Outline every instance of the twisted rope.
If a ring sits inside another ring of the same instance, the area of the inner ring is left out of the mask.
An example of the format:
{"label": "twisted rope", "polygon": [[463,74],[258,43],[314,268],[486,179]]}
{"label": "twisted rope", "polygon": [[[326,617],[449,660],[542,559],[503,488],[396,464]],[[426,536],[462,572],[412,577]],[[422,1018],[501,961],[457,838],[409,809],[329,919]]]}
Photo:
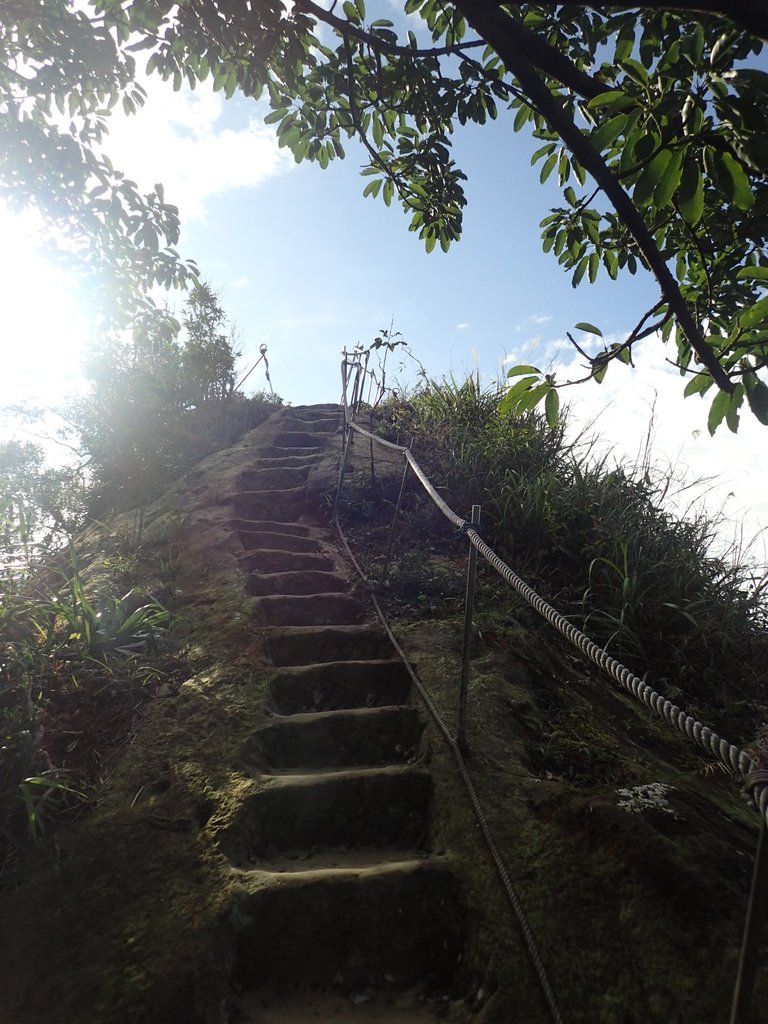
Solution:
{"label": "twisted rope", "polygon": [[714,757],[727,769],[744,777],[744,794],[768,824],[768,770],[758,765],[745,750],[734,745],[656,691],[595,643],[544,600],[509,567],[479,535],[471,523],[457,515],[437,492],[408,448],[385,441],[350,421],[348,426],[377,442],[402,452],[420,482],[445,517],[465,534],[476,549],[503,578],[543,617],[589,659],[638,700],[696,744]]}
{"label": "twisted rope", "polygon": [[491,829],[468,771],[459,745],[444,721],[430,695],[413,669],[407,657],[394,636],[368,579],[352,551],[340,524],[336,518],[336,526],[347,553],[359,576],[368,585],[373,605],[384,630],[404,665],[417,691],[452,752],[466,789],[484,839],[520,928],[528,954],[555,1024],[564,1024],[564,1020],[548,976],[532,930],[517,892],[514,887],[501,854],[496,845]]}

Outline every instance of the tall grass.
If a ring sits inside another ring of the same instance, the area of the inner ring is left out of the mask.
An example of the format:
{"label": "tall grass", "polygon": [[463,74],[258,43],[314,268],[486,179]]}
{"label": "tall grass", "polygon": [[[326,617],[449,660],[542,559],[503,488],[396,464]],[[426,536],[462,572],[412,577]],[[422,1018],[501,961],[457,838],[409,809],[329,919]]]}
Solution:
{"label": "tall grass", "polygon": [[[641,675],[647,671],[666,684],[671,695],[715,705],[767,699],[768,645],[765,577],[744,559],[714,552],[719,518],[700,509],[685,517],[675,516],[666,503],[671,474],[654,466],[647,450],[637,465],[602,453],[584,434],[570,439],[565,413],[553,430],[534,412],[518,418],[498,413],[499,389],[483,389],[476,375],[460,383],[453,378],[427,382],[405,399],[390,399],[382,408],[379,428],[388,438],[410,438],[417,458],[452,506],[463,515],[472,503],[483,504],[483,535],[506,560],[586,632]],[[446,533],[447,523],[417,494],[420,518],[428,517],[432,534]]]}

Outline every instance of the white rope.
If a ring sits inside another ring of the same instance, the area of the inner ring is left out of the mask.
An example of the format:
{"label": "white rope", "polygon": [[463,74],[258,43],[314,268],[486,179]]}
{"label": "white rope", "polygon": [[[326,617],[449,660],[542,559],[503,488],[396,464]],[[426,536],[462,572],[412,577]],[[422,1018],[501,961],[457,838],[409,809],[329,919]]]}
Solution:
{"label": "white rope", "polygon": [[768,770],[763,766],[759,766],[747,752],[724,739],[710,728],[678,707],[643,681],[591,640],[545,601],[527,584],[484,542],[470,522],[457,515],[437,492],[413,456],[409,449],[380,438],[349,421],[351,428],[378,443],[402,452],[422,485],[440,510],[452,524],[462,530],[477,550],[502,577],[507,580],[530,605],[595,664],[654,713],[713,756],[728,770],[741,774],[744,779],[744,795],[757,809],[768,825]]}

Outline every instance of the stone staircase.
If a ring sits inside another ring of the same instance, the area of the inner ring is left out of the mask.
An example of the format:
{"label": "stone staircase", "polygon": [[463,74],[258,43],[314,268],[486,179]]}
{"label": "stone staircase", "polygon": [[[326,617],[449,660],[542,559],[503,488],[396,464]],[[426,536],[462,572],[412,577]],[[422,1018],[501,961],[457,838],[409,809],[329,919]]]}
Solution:
{"label": "stone staircase", "polygon": [[238,768],[251,782],[242,792],[238,809],[216,840],[237,875],[238,946],[235,979],[242,993],[237,1019],[252,1024],[331,1019],[399,1024],[468,1019],[458,998],[463,938],[458,882],[447,859],[430,849],[434,794],[429,768],[422,753],[424,718],[411,699],[410,679],[382,631],[371,624],[371,611],[363,594],[356,592],[318,499],[307,486],[308,477],[342,427],[339,407],[317,406],[284,410],[274,443],[262,449],[258,466],[240,475],[233,526],[242,545],[247,584],[265,626],[268,655],[274,668],[267,683],[271,715],[244,743]]}

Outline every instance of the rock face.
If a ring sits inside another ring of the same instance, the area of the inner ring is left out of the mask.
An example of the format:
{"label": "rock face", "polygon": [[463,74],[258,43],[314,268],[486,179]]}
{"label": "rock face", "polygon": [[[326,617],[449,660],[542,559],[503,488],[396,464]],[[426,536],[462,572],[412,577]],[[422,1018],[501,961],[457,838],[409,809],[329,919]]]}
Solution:
{"label": "rock face", "polygon": [[0,968],[0,1021],[16,1024],[151,1024],[182,1024],[338,1018],[340,1005],[357,1019],[397,1023],[472,1018],[462,998],[469,989],[462,886],[441,840],[435,843],[436,804],[424,718],[410,699],[410,681],[334,544],[322,495],[334,486],[341,441],[339,408],[318,406],[279,411],[237,447],[207,459],[146,517],[149,542],[162,543],[173,515],[177,524],[177,599],[188,628],[191,664],[198,669],[173,697],[155,700],[140,724],[135,740],[94,811],[64,838],[62,863],[7,897],[0,912],[5,951]]}

